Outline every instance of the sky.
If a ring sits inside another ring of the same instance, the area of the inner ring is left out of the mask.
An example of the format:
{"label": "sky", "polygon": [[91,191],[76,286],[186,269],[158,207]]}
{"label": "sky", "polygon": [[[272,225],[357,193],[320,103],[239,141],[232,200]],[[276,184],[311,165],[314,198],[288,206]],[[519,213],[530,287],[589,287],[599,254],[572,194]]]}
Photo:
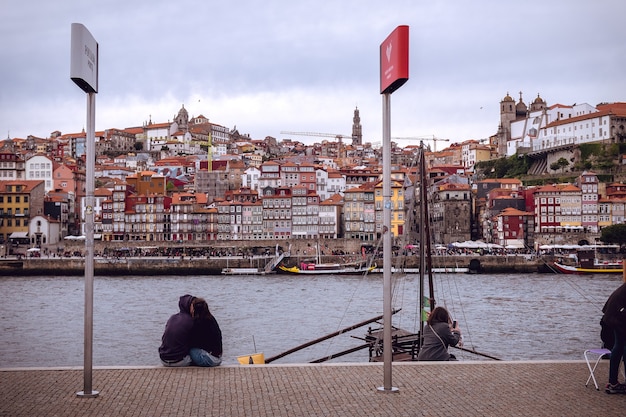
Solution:
{"label": "sky", "polygon": [[380,43],[399,25],[410,26],[409,81],[390,96],[391,137],[444,138],[454,142],[486,138],[496,133],[499,122],[499,103],[508,92],[517,102],[520,90],[527,105],[539,95],[549,104],[626,102],[626,38],[621,29],[626,8],[624,0],[528,0],[520,3],[497,0],[454,1],[422,0],[354,0],[318,1],[270,0],[206,1],[102,0],[26,1],[0,0],[0,138],[49,137],[51,132],[76,133],[86,128],[86,94],[70,80],[71,23],[82,23],[99,43],[99,86],[96,98],[96,130],[140,126],[147,122],[162,123],[173,120],[183,104],[191,117],[203,115],[213,122],[260,140],[268,136],[297,139],[305,143],[319,142],[326,137],[285,135],[282,131],[351,135],[354,108],[360,111],[364,143],[382,141],[382,97],[379,90]]}

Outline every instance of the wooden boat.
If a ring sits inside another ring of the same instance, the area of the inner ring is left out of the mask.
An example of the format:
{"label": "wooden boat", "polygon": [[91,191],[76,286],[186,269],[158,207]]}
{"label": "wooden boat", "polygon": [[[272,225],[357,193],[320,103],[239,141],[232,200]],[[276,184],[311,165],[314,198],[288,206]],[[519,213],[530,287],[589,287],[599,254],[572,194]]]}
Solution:
{"label": "wooden boat", "polygon": [[376,264],[371,265],[366,262],[355,262],[342,264],[338,263],[322,263],[320,253],[319,242],[316,247],[316,258],[301,262],[299,266],[292,266],[288,267],[282,264],[282,263],[277,266],[277,270],[285,273],[309,275],[322,274],[357,275],[367,273],[372,271],[377,268]]}
{"label": "wooden boat", "polygon": [[[446,270],[442,271],[432,267],[432,259],[430,225],[428,221],[421,221],[421,219],[430,219],[428,203],[428,178],[424,153],[424,146],[422,142],[419,166],[420,190],[419,197],[419,210],[420,216],[417,220],[421,226],[419,232],[421,244],[419,254],[420,263],[418,271],[419,275],[419,306],[420,322],[418,331],[411,331],[391,326],[391,361],[413,361],[417,360],[422,340],[421,336],[424,330],[424,324],[430,311],[435,308],[434,280],[433,272],[451,272]],[[369,362],[384,362],[384,351],[386,347],[384,341],[384,326],[377,329],[369,328],[363,339],[369,348]],[[457,345],[453,348],[472,354],[499,361],[499,358]],[[428,282],[428,295],[425,284],[426,278]]]}
{"label": "wooden boat", "polygon": [[557,261],[553,262],[554,268],[559,272],[565,274],[602,274],[623,273],[624,270],[622,261],[601,261],[596,258],[596,254],[594,250],[578,250],[576,257],[579,261],[574,265],[568,265]]}
{"label": "wooden boat", "polygon": [[[419,329],[415,331],[409,331],[391,326],[391,340],[386,343],[391,343],[391,346],[385,346],[385,324],[377,329],[369,328],[363,339],[369,344],[369,362],[376,362],[384,361],[384,350],[391,348],[391,361],[416,361],[420,347],[424,324],[424,314],[427,303],[430,309],[434,308],[435,300],[434,296],[433,273],[430,228],[430,223],[422,219],[430,219],[428,208],[428,178],[424,153],[425,147],[421,142],[421,150],[419,158],[419,217],[417,221],[419,225],[419,256],[420,262],[418,271],[419,275],[419,292],[420,296],[419,313],[421,315]],[[425,297],[425,285],[426,273],[428,277],[429,296]],[[389,250],[385,246],[383,250]],[[390,273],[393,268],[389,267]]]}
{"label": "wooden boat", "polygon": [[369,266],[362,264],[324,264],[310,263],[302,262],[299,267],[295,266],[289,267],[282,265],[277,266],[279,270],[286,273],[307,275],[322,274],[331,274],[348,275],[361,274],[373,271],[378,266],[374,265]]}
{"label": "wooden boat", "polygon": [[[319,363],[327,361],[365,349],[369,350],[370,361],[383,361],[384,340],[384,328],[373,329],[369,328],[364,337],[350,336],[363,342],[359,345],[309,362],[312,363]],[[419,349],[419,337],[423,329],[423,321],[421,321],[420,329],[416,332],[408,331],[390,326],[392,338],[391,342],[392,360],[396,361],[405,360],[416,360]],[[277,269],[284,272],[298,274],[362,273],[376,269],[376,265],[365,266],[364,263],[356,263],[351,265],[311,263],[304,262],[300,267],[287,267],[280,264]],[[434,270],[431,259],[430,250],[430,244],[426,243],[420,257],[420,294],[425,292],[424,275],[428,272],[429,280],[429,297],[420,296],[420,311],[425,311],[425,303],[430,307],[434,306],[434,298],[432,274]],[[385,314],[383,314],[340,330],[303,344],[279,354],[265,359],[266,364],[305,348],[372,323],[376,323],[385,318]],[[420,241],[430,242],[430,232],[427,226],[420,229]],[[458,349],[489,358],[498,360],[497,358],[468,349],[456,346]],[[421,218],[429,218],[426,204],[422,204]],[[422,173],[421,178],[427,178],[425,162],[422,157]],[[393,315],[400,311],[400,308],[392,308],[389,314]],[[426,201],[426,190],[424,185],[422,201]],[[243,356],[240,361],[245,362],[248,356]],[[389,265],[388,270],[392,270]]]}
{"label": "wooden boat", "polygon": [[615,263],[604,264],[600,263],[595,263],[592,267],[588,267],[565,265],[554,261],[553,265],[558,272],[565,274],[609,274],[618,273],[622,274],[624,272],[623,265]]}

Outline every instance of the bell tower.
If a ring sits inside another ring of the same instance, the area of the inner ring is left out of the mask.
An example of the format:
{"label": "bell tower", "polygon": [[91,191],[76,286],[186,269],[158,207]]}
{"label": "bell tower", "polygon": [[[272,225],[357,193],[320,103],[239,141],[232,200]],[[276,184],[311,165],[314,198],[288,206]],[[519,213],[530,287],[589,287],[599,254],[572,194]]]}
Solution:
{"label": "bell tower", "polygon": [[352,146],[358,146],[362,145],[362,129],[358,107],[356,107],[354,111],[352,131]]}
{"label": "bell tower", "polygon": [[175,122],[177,123],[178,127],[179,130],[186,131],[188,130],[188,127],[189,115],[183,104],[176,117],[175,118]]}
{"label": "bell tower", "polygon": [[497,152],[500,158],[501,157],[506,155],[507,148],[507,144],[511,137],[511,132],[510,128],[511,122],[515,121],[516,117],[516,104],[513,98],[508,94],[500,101],[500,115],[501,119],[497,134]]}

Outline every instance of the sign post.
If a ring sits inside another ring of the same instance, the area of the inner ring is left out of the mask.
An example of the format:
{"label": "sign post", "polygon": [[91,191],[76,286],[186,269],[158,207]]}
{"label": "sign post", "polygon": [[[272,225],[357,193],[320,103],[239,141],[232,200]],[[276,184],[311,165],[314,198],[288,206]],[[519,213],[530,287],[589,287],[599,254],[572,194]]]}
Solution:
{"label": "sign post", "polygon": [[96,398],[100,392],[92,390],[93,324],[93,291],[94,269],[94,214],[93,210],[95,202],[94,194],[95,176],[95,95],[98,89],[98,44],[84,25],[74,22],[71,26],[71,58],[70,77],[87,95],[86,170],[85,215],[84,223],[85,243],[85,290],[84,313],[84,385],[82,391],[77,392],[77,396],[84,398]]}
{"label": "sign post", "polygon": [[408,65],[409,59],[409,26],[402,25],[397,27],[385,40],[380,46],[380,92],[383,98],[383,234],[383,341],[384,385],[377,390],[384,392],[398,392],[398,388],[392,386],[392,372],[393,350],[392,343],[391,266],[392,262],[391,257],[392,244],[391,215],[392,206],[391,193],[391,143],[390,100],[391,94],[405,83],[409,77],[409,69]]}

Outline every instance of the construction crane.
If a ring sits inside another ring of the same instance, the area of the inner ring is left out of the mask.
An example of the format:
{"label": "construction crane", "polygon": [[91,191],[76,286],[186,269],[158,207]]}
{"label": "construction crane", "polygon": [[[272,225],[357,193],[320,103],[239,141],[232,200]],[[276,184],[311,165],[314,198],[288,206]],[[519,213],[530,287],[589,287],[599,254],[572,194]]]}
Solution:
{"label": "construction crane", "polygon": [[337,138],[339,145],[339,151],[341,157],[343,152],[343,138],[352,138],[352,135],[334,134],[330,133],[310,132],[300,132],[284,131],[279,132],[284,135],[299,136],[313,136],[318,137]]}
{"label": "construction crane", "polygon": [[323,137],[336,138],[340,143],[342,142],[343,138],[352,138],[352,135],[334,134],[330,133],[308,132],[300,132],[284,131],[280,131],[281,134],[297,136],[312,136]]}
{"label": "construction crane", "polygon": [[208,138],[206,141],[197,141],[198,144],[202,146],[202,145],[207,146],[207,159],[208,171],[212,171],[212,160],[213,154],[212,137],[212,133],[213,132],[209,131]]}
{"label": "construction crane", "polygon": [[433,141],[433,151],[436,152],[436,143],[439,141],[445,142],[449,142],[451,140],[447,139],[439,138],[435,137],[435,135],[427,135],[429,136],[424,135],[426,136],[408,137],[391,137],[392,140],[415,140],[426,141],[428,140]]}

